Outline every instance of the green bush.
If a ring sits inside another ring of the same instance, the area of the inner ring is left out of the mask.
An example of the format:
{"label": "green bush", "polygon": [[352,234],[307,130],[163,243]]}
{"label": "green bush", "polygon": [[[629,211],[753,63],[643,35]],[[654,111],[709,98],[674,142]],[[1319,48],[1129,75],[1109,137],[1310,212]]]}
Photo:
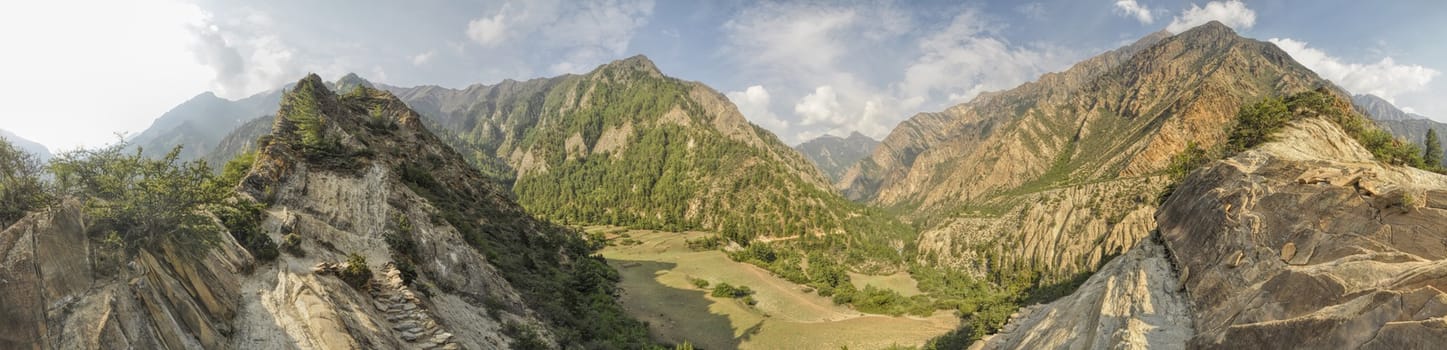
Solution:
{"label": "green bush", "polygon": [[258,261],[271,261],[280,255],[277,244],[262,228],[262,221],[264,217],[263,205],[247,201],[240,198],[233,198],[230,203],[214,206],[212,211],[229,231],[233,238],[250,252]]}
{"label": "green bush", "polygon": [[306,252],[301,248],[301,237],[295,233],[289,233],[284,235],[283,235],[280,249],[285,252],[294,256],[301,257],[306,256]]}
{"label": "green bush", "polygon": [[3,138],[0,138],[0,231],[8,227],[16,221],[24,217],[30,211],[51,200],[52,196],[42,180],[43,166],[35,156],[16,147]]}
{"label": "green bush", "polygon": [[223,228],[205,211],[220,203],[229,196],[229,189],[216,186],[210,169],[203,161],[179,162],[180,147],[175,148],[159,159],[143,157],[140,149],[127,153],[124,142],[98,149],[73,151],[61,155],[51,162],[50,169],[60,190],[65,194],[84,199],[87,213],[91,219],[88,231],[94,237],[106,237],[108,241],[121,248],[127,258],[143,250],[156,249],[164,244],[173,244],[186,254],[200,255],[216,243]]}
{"label": "green bush", "polygon": [[508,321],[503,326],[501,330],[503,334],[512,339],[509,345],[511,349],[518,350],[547,350],[551,348],[547,342],[541,339],[535,330],[528,326],[524,326],[514,321]]}
{"label": "green bush", "polygon": [[365,258],[356,253],[349,254],[346,262],[346,266],[339,271],[339,277],[348,284],[359,289],[366,287],[371,280],[372,274]]}
{"label": "green bush", "polygon": [[736,287],[725,282],[720,282],[714,286],[710,296],[724,298],[742,298],[754,294],[753,290],[746,286],[738,286]]}
{"label": "green bush", "polygon": [[696,287],[700,289],[708,289],[710,282],[704,279],[696,278],[689,278],[690,283]]}

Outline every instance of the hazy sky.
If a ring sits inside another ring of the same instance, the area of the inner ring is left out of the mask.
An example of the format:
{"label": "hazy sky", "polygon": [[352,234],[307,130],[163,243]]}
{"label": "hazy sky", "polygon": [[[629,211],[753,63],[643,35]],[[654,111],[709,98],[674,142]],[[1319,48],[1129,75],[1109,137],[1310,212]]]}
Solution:
{"label": "hazy sky", "polygon": [[586,71],[614,59],[646,53],[667,75],[704,82],[729,95],[747,117],[793,144],[825,133],[843,135],[855,130],[880,139],[898,122],[920,111],[937,111],[986,91],[1006,89],[1161,29],[1179,31],[1212,19],[1220,20],[1247,36],[1277,43],[1304,64],[1355,93],[1376,93],[1409,110],[1447,122],[1447,78],[1441,74],[1447,67],[1447,1],[1215,1],[1113,0],[1084,1],[798,2],[614,0],[582,1],[536,0],[512,1],[208,1],[204,0],[64,1],[7,1],[0,5],[0,106],[0,127],[58,150],[114,142],[114,132],[138,132],[170,108],[203,91],[212,91],[225,98],[239,98],[274,88],[314,71],[332,80],[349,71],[371,80],[401,86],[432,84],[453,87]]}

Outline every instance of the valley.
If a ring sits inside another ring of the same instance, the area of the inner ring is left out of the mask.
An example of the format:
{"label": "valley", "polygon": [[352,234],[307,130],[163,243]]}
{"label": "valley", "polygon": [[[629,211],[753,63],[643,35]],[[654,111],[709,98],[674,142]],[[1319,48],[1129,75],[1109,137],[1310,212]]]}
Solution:
{"label": "valley", "polygon": [[[1253,31],[1256,15],[1242,0],[1190,4],[1163,26],[1164,4],[1119,0],[1105,13],[1134,25],[1027,44],[1017,32],[1046,17],[1045,9],[1021,5],[1008,23],[989,7],[948,9],[908,1],[868,10],[853,4],[742,1],[730,18],[702,16],[720,9],[670,2],[660,12],[691,8],[697,16],[652,16],[654,4],[489,2],[495,15],[464,21],[431,13],[426,18],[451,26],[450,51],[417,37],[378,35],[375,23],[339,27],[327,20],[357,16],[349,12],[270,18],[267,12],[217,14],[256,26],[306,17],[314,35],[346,47],[272,48],[286,60],[264,65],[235,53],[294,41],[220,33],[234,24],[185,26],[217,43],[197,45],[195,59],[228,61],[204,91],[199,83],[162,90],[152,86],[72,94],[96,101],[52,103],[35,118],[0,124],[0,349],[418,349],[561,350],[830,349],[946,350],[1045,349],[1433,349],[1447,343],[1447,171],[1436,107],[1413,97],[1439,72],[1385,56],[1378,64],[1342,63],[1320,51],[1367,40],[1308,44],[1275,36],[1281,25]],[[143,114],[123,108],[52,122],[50,112],[75,114],[113,98],[172,107]],[[772,32],[664,46],[659,36],[690,42],[702,35],[672,27],[684,23],[712,33],[766,27]],[[741,17],[792,12],[793,7],[843,12],[807,11],[761,25]],[[634,26],[620,32],[574,25],[616,21]],[[94,128],[109,132],[150,125],[97,144]],[[371,53],[375,35],[402,49]],[[338,50],[337,64],[299,64],[331,53]],[[859,44],[795,45],[795,41],[858,40]],[[517,49],[509,41],[551,42],[552,47]],[[841,31],[877,18],[889,27]],[[1042,20],[1072,31],[1088,25]],[[419,30],[409,25],[387,25],[387,31]],[[635,33],[654,45],[629,45]],[[388,58],[348,57],[355,51]],[[1261,18],[1285,16],[1272,7]],[[754,44],[789,46],[775,52]]]}
{"label": "valley", "polygon": [[[756,266],[734,261],[719,250],[694,251],[687,246],[686,241],[711,235],[703,232],[681,233],[608,227],[588,227],[586,232],[607,234],[610,244],[600,252],[620,274],[621,303],[629,314],[649,324],[650,332],[659,340],[675,343],[687,341],[703,349],[766,349],[839,348],[843,346],[865,349],[916,345],[952,330],[959,325],[959,318],[947,311],[938,311],[928,317],[864,314],[810,292],[810,288],[781,279]],[[713,297],[707,287],[701,288],[694,284],[694,279],[708,281],[711,287],[724,283],[751,288],[756,304],[750,305],[742,299]],[[874,276],[855,274],[856,281],[878,281],[903,287],[914,284],[908,275]],[[902,288],[902,294],[918,294],[918,289]]]}

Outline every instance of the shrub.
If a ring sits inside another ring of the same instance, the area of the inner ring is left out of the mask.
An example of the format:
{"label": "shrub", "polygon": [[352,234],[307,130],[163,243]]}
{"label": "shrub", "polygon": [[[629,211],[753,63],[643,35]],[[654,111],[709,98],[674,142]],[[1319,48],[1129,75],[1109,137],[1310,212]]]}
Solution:
{"label": "shrub", "polygon": [[84,198],[87,214],[92,218],[88,231],[94,237],[114,237],[113,242],[122,249],[127,258],[143,250],[154,249],[168,243],[180,248],[186,254],[199,255],[216,243],[223,228],[204,211],[226,199],[228,190],[215,186],[210,168],[203,162],[179,162],[180,147],[176,147],[158,160],[144,157],[139,149],[128,153],[123,142],[99,149],[75,151],[63,154],[51,163],[51,171],[59,188],[65,193]]}
{"label": "shrub", "polygon": [[281,250],[293,256],[302,257],[306,256],[306,252],[301,247],[301,237],[295,233],[290,233],[283,236],[282,242],[280,246]]}
{"label": "shrub", "polygon": [[535,330],[530,327],[522,325],[513,321],[509,321],[503,325],[501,330],[503,334],[512,339],[509,345],[511,349],[518,350],[543,350],[550,349],[549,345],[539,337]]}
{"label": "shrub", "polygon": [[720,282],[712,288],[711,296],[723,298],[725,297],[730,298],[741,298],[749,296],[755,293],[748,286],[733,286],[725,282]]}
{"label": "shrub", "polygon": [[366,287],[370,281],[372,276],[371,272],[364,257],[356,253],[352,253],[348,255],[346,266],[339,271],[339,277],[348,284],[359,289]]}
{"label": "shrub", "polygon": [[0,137],[0,231],[14,222],[24,217],[27,212],[39,206],[51,197],[44,184],[41,180],[42,166],[38,159],[33,155],[17,148],[4,139]]}
{"label": "shrub", "polygon": [[710,284],[710,282],[704,279],[696,278],[689,278],[690,283],[696,287],[700,289],[707,289]]}
{"label": "shrub", "polygon": [[231,203],[216,206],[212,211],[229,231],[233,238],[250,252],[258,261],[271,261],[280,255],[277,244],[261,227],[263,216],[263,205],[243,200],[239,198],[234,198]]}

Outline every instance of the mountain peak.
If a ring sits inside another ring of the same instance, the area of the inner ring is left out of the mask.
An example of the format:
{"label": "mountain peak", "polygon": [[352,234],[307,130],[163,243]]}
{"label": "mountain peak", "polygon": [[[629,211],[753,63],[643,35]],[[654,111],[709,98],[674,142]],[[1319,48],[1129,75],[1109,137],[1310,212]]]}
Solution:
{"label": "mountain peak", "polygon": [[662,77],[662,73],[650,59],[644,55],[640,54],[631,57],[611,62],[600,67],[597,71],[606,70],[632,70],[646,73],[652,76]]}
{"label": "mountain peak", "polygon": [[366,87],[375,89],[375,86],[369,81],[361,77],[354,73],[348,73],[339,79],[334,83],[335,91],[339,94],[345,94],[358,87]]}
{"label": "mountain peak", "polygon": [[1240,37],[1234,29],[1216,20],[1213,20],[1204,24],[1192,28],[1178,34],[1176,36],[1187,37],[1192,37],[1204,39],[1217,39],[1231,37]]}

